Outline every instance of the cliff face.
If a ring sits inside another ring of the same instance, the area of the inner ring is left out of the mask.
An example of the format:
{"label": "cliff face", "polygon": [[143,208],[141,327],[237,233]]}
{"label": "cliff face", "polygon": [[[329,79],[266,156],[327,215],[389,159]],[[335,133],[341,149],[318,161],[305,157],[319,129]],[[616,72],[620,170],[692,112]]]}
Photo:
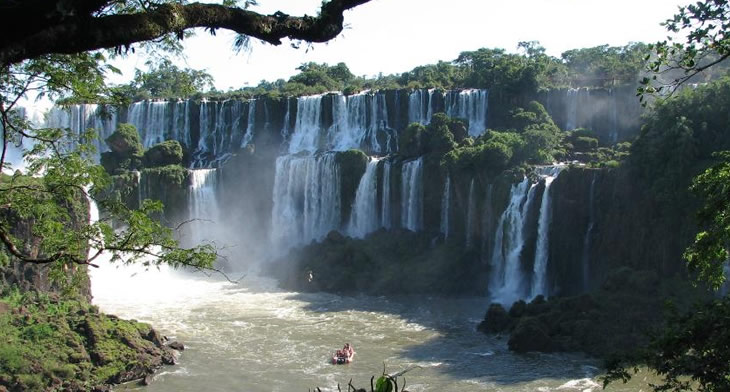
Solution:
{"label": "cliff face", "polygon": [[597,170],[573,168],[560,175],[555,181],[554,213],[551,228],[550,276],[556,292],[571,294],[596,288],[608,272],[624,266],[637,270],[653,270],[661,276],[685,275],[686,271],[681,255],[693,238],[696,228],[693,217],[698,205],[687,190],[676,189],[678,196],[672,204],[659,199],[652,193],[648,184],[638,181],[628,168],[608,170]]}
{"label": "cliff face", "polygon": [[[51,264],[37,264],[21,262],[11,256],[8,264],[0,267],[0,293],[7,289],[15,287],[23,291],[36,291],[45,293],[66,294],[70,291],[84,299],[91,301],[90,281],[86,266],[74,265],[64,271],[65,276],[61,279],[51,279]],[[35,257],[39,256],[40,246],[43,239],[33,235],[32,229],[34,222],[19,219],[11,212],[6,212],[2,218],[14,223],[11,228],[11,234],[24,243],[27,253]],[[68,207],[80,210],[70,214],[73,228],[77,229],[89,222],[88,202],[84,199],[77,207]]]}

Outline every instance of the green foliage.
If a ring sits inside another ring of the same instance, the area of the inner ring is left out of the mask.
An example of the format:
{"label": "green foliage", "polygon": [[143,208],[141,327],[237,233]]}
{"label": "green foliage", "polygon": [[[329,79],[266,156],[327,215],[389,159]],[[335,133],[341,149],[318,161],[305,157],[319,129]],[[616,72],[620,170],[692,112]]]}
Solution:
{"label": "green foliage", "polygon": [[691,311],[681,315],[674,310],[663,328],[654,333],[647,348],[638,352],[628,361],[613,360],[609,365],[607,375],[604,379],[604,386],[619,380],[625,382],[638,370],[631,364],[638,363],[645,364],[649,369],[662,377],[662,382],[651,386],[654,391],[665,391],[680,392],[684,391],[717,392],[730,390],[730,351],[726,349],[730,343],[730,331],[727,327],[730,316],[730,296],[698,306]]}
{"label": "green foliage", "polygon": [[645,180],[652,184],[653,191],[661,197],[674,198],[677,194],[676,189],[686,189],[690,184],[691,178],[706,168],[714,151],[730,149],[730,123],[728,119],[728,108],[730,108],[730,79],[726,78],[695,89],[686,89],[676,95],[671,99],[658,102],[646,116],[640,135],[632,145],[630,162]]}
{"label": "green foliage", "polygon": [[214,79],[207,72],[188,68],[180,69],[167,58],[163,58],[159,63],[155,64],[151,61],[147,62],[148,70],[144,72],[138,69],[135,72],[135,77],[129,84],[114,87],[111,93],[130,101],[136,101],[154,98],[186,98],[212,88]]}
{"label": "green foliage", "polygon": [[105,140],[107,144],[113,152],[124,154],[141,154],[144,149],[138,132],[135,126],[127,123],[119,124],[115,132],[113,133]]}
{"label": "green foliage", "polygon": [[649,53],[649,46],[642,43],[631,43],[622,47],[613,47],[606,45],[602,45],[590,48],[575,49],[564,52],[561,56],[567,68],[568,75],[568,82],[571,87],[589,86],[608,87],[637,83],[641,71],[645,68],[646,57]]}
{"label": "green foliage", "polygon": [[401,154],[407,157],[413,157],[421,155],[423,153],[424,137],[427,128],[423,125],[418,123],[411,123],[400,133],[399,138],[400,154]]}
{"label": "green foliage", "polygon": [[0,303],[8,310],[0,315],[0,384],[12,390],[77,391],[90,390],[97,386],[111,382],[123,382],[142,375],[161,365],[165,360],[159,346],[161,343],[148,325],[99,314],[96,308],[86,303],[72,300],[61,300],[33,292],[22,293],[11,291],[0,298]]}
{"label": "green foliage", "polygon": [[144,161],[146,167],[154,167],[170,165],[180,165],[183,160],[183,150],[181,145],[178,141],[172,140],[167,140],[151,147],[146,151],[144,153]]}
{"label": "green foliage", "polygon": [[[672,92],[683,83],[690,81],[702,82],[714,79],[718,76],[727,75],[730,65],[726,60],[730,55],[730,3],[726,0],[704,0],[679,8],[679,12],[662,24],[671,34],[666,40],[650,45],[651,55],[646,55],[647,69],[654,75],[642,79],[638,92],[643,101],[643,94],[652,94],[667,91]],[[675,41],[672,34],[685,33],[682,37],[684,42]]]}
{"label": "green foliage", "polygon": [[719,289],[726,279],[723,268],[730,256],[728,249],[730,242],[730,150],[713,154],[720,161],[695,178],[691,188],[695,193],[703,199],[703,205],[697,213],[698,221],[701,230],[696,236],[694,243],[688,247],[684,254],[686,260],[691,271],[695,272],[700,280],[707,283],[714,289]]}
{"label": "green foliage", "polygon": [[131,124],[119,124],[116,131],[105,140],[111,151],[107,152],[101,154],[101,164],[105,169],[109,173],[115,174],[121,171],[136,170],[142,167],[144,146],[142,144],[136,127]]}
{"label": "green foliage", "polygon": [[430,123],[425,129],[423,136],[424,147],[427,152],[433,152],[441,154],[452,149],[456,146],[455,140],[455,136],[451,129],[456,130],[462,140],[466,135],[467,126],[465,121],[457,119],[451,119],[443,113],[437,113],[432,116]]}

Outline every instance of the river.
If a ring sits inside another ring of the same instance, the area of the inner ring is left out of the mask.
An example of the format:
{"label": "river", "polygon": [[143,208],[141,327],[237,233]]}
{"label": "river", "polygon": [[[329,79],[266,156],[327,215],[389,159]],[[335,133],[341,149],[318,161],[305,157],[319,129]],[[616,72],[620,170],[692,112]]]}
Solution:
{"label": "river", "polygon": [[[554,354],[513,354],[507,350],[505,338],[489,337],[474,330],[486,310],[485,298],[448,299],[436,297],[398,298],[286,292],[278,289],[273,280],[247,276],[237,284],[200,276],[165,270],[142,271],[138,268],[119,268],[105,265],[92,273],[93,302],[105,312],[150,323],[165,335],[183,342],[186,347],[177,365],[163,368],[149,387],[125,386],[116,390],[176,391],[305,391],[319,387],[324,391],[336,391],[338,382],[344,391],[350,379],[356,386],[369,388],[370,377],[382,373],[384,367],[390,373],[412,368],[405,376],[408,391],[599,391],[597,362],[580,355]],[[335,366],[329,363],[330,354],[346,342],[353,344],[357,353],[352,364]],[[636,385],[618,385],[613,391],[639,391]]]}

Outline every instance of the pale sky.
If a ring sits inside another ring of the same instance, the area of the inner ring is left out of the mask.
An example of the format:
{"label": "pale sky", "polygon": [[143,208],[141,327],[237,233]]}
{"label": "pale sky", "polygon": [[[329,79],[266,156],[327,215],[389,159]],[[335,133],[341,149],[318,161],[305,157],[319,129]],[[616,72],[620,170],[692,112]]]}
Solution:
{"label": "pale sky", "polygon": [[[215,79],[215,86],[221,90],[257,85],[260,80],[287,79],[298,71],[294,68],[306,62],[346,63],[354,74],[372,76],[381,72],[385,74],[401,73],[417,66],[455,59],[460,52],[474,50],[484,47],[516,51],[518,42],[537,40],[555,57],[565,50],[604,44],[621,45],[636,41],[653,42],[666,38],[667,32],[658,24],[672,16],[679,5],[688,4],[690,0],[471,0],[373,0],[345,13],[345,21],[348,27],[340,36],[326,44],[302,45],[301,49],[293,49],[287,41],[277,47],[255,41],[249,53],[236,54],[232,49],[232,36],[220,30],[215,38],[202,31],[185,42],[186,54],[185,66],[207,70]],[[322,0],[259,0],[260,6],[254,8],[257,12],[272,13],[279,10],[292,15],[315,14]],[[113,82],[124,82],[132,77],[135,65],[144,69],[144,58],[132,57],[118,64],[124,72],[123,78],[115,77]]]}

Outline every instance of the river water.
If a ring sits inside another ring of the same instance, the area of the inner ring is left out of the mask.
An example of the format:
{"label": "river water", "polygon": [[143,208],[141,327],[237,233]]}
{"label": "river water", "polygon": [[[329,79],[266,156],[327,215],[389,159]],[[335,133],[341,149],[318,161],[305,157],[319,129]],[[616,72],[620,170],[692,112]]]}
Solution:
{"label": "river water", "polygon": [[[389,374],[411,368],[405,376],[408,391],[599,391],[597,362],[579,355],[553,354],[513,354],[507,350],[505,338],[489,337],[474,331],[487,306],[485,298],[448,299],[435,297],[393,298],[286,292],[278,289],[272,280],[247,276],[238,284],[171,271],[119,269],[106,265],[92,273],[94,301],[104,312],[151,323],[164,334],[184,343],[186,347],[177,366],[163,367],[149,387],[124,386],[116,388],[150,391],[305,391],[319,387],[324,391],[336,391],[338,382],[344,391],[349,380],[355,385],[369,390],[370,376],[382,374],[383,365]],[[357,351],[353,364],[336,366],[329,363],[331,353],[349,341]],[[618,385],[613,391],[640,391],[637,385]]]}

